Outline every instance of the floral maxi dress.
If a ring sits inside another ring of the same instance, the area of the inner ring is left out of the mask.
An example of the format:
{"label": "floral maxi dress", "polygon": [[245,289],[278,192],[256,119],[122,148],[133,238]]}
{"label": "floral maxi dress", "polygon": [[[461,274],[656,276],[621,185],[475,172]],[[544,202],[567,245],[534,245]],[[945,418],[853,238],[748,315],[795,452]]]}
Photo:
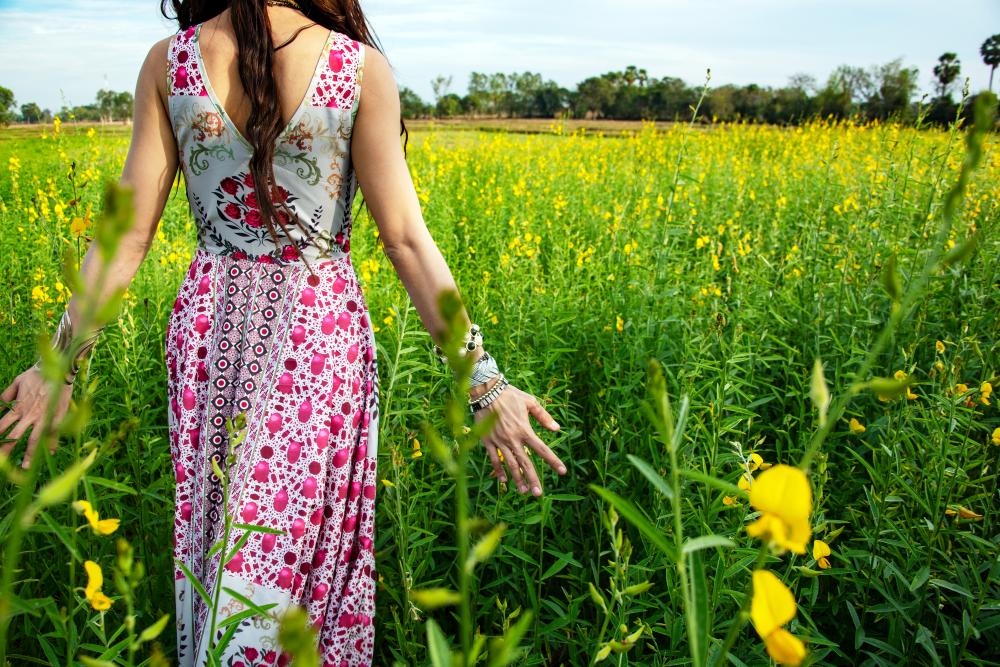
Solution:
{"label": "floral maxi dress", "polygon": [[[176,477],[175,542],[176,632],[180,667],[204,666],[211,639],[212,612],[182,571],[182,563],[214,600],[219,569],[223,568],[215,626],[246,608],[231,590],[261,606],[275,603],[268,616],[243,619],[221,662],[231,667],[288,664],[277,641],[277,617],[292,604],[305,607],[318,636],[323,667],[351,667],[371,664],[373,647],[374,581],[373,537],[378,409],[378,382],[373,334],[365,301],[350,258],[351,210],[357,184],[351,161],[351,136],[361,85],[365,46],[332,31],[320,56],[307,94],[278,140],[275,153],[273,200],[284,205],[310,233],[293,228],[277,249],[262,224],[248,167],[252,149],[225,113],[208,80],[199,47],[199,26],[178,33],[169,44],[169,112],[198,234],[198,246],[171,313],[166,343],[171,451]],[[271,528],[281,533],[255,533],[223,564],[245,530],[233,529],[223,550],[211,549],[225,534],[223,483],[213,472],[212,460],[225,467],[230,444],[225,421],[243,413],[247,431],[228,470],[230,522]]]}

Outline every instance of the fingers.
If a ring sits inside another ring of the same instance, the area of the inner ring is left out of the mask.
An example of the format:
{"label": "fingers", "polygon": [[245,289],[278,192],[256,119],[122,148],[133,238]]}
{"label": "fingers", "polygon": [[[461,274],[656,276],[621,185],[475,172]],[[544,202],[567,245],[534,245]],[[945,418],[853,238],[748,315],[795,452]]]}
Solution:
{"label": "fingers", "polygon": [[528,412],[544,427],[551,431],[558,431],[561,427],[548,412],[542,406],[535,397],[530,396],[527,401]]}
{"label": "fingers", "polygon": [[499,448],[504,457],[504,461],[510,473],[511,478],[522,495],[528,493],[528,486],[522,473],[520,467],[520,462],[510,448],[505,444],[500,444]]}
{"label": "fingers", "polygon": [[567,471],[566,467],[561,460],[550,447],[535,434],[530,435],[528,441],[529,446],[559,474],[563,476]]}
{"label": "fingers", "polygon": [[13,381],[9,387],[0,395],[0,400],[7,401],[13,401],[17,396],[21,376],[17,376]]}
{"label": "fingers", "polygon": [[41,437],[43,429],[39,426],[36,426],[32,431],[29,437],[25,454],[22,464],[22,469],[27,470],[30,466],[32,460],[38,443]]}
{"label": "fingers", "polygon": [[538,475],[534,467],[523,446],[519,444],[514,446],[514,452],[528,484],[531,492],[535,497],[542,496],[542,485]]}
{"label": "fingers", "polygon": [[19,413],[16,407],[14,409],[6,413],[0,420],[0,433],[4,432],[16,422],[20,420],[22,417]]}
{"label": "fingers", "polygon": [[484,445],[490,458],[494,473],[501,483],[507,483],[507,476],[504,471],[503,465],[500,460],[500,457],[495,446],[490,444],[484,443]]}

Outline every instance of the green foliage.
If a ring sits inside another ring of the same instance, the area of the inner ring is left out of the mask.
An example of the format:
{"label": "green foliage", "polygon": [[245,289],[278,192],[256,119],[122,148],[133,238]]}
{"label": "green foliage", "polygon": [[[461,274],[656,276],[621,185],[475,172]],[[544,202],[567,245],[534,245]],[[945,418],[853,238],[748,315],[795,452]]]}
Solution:
{"label": "green foliage", "polygon": [[[993,135],[968,144],[963,128],[922,131],[890,124],[815,123],[791,130],[737,125],[720,132],[650,131],[625,136],[518,136],[496,134],[458,139],[449,132],[412,136],[410,157],[427,223],[460,284],[472,320],[484,326],[487,347],[516,386],[532,393],[564,427],[541,436],[568,463],[564,477],[545,472],[545,497],[530,499],[509,491],[491,476],[487,456],[455,419],[451,372],[429,353],[430,341],[384,258],[369,218],[359,217],[351,244],[377,332],[381,376],[379,475],[376,521],[378,575],[376,664],[427,665],[457,649],[481,663],[589,665],[604,653],[604,663],[658,666],[692,659],[691,610],[707,637],[707,665],[720,665],[722,650],[746,665],[766,663],[762,642],[747,625],[753,569],[765,565],[783,575],[800,609],[788,630],[807,640],[819,665],[1000,661],[998,447],[993,430],[1000,428],[996,396],[983,392],[984,382],[999,383],[1000,167]],[[96,440],[94,460],[68,499],[87,499],[104,517],[122,518],[121,534],[145,568],[133,589],[136,640],[172,611],[173,480],[166,430],[161,339],[195,239],[182,188],[171,197],[148,258],[89,364],[90,381],[77,385],[93,419],[80,419],[51,458],[38,456],[32,474],[8,467],[0,490],[0,537],[5,558],[21,553],[10,569],[9,656],[66,664],[67,656],[98,656],[120,640],[102,632],[99,614],[80,605],[81,558],[121,570],[114,539],[75,529],[82,524],[68,501],[40,511],[39,518],[14,541],[17,515],[34,502],[37,490],[87,458]],[[35,361],[35,334],[52,328],[64,304],[57,286],[63,249],[95,239],[93,223],[78,236],[69,229],[74,219],[96,220],[105,180],[119,172],[127,145],[116,135],[64,127],[60,135],[8,141],[0,134],[0,346],[6,359],[4,382]],[[769,463],[809,463],[814,533],[834,551],[829,570],[816,564],[810,554],[779,559],[762,550],[743,530],[752,510],[736,485],[752,451]],[[817,358],[831,398],[823,437],[810,393]],[[445,588],[459,603],[425,610],[413,591]],[[130,614],[116,587],[103,628],[121,628]],[[154,639],[138,645],[137,663],[159,643],[169,658],[174,641],[170,624]],[[898,307],[882,285],[888,258],[896,255]],[[462,528],[455,504],[459,470],[464,469],[468,514]]]}
{"label": "green foliage", "polygon": [[15,117],[16,102],[12,91],[4,87],[0,86],[0,127],[8,127]]}

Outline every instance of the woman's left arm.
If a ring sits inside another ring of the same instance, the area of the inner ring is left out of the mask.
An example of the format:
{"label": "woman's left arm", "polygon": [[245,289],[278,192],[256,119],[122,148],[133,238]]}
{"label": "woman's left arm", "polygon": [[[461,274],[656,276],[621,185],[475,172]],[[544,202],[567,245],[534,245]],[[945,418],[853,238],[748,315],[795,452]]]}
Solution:
{"label": "woman's left arm", "polygon": [[[375,220],[387,254],[427,330],[435,338],[447,328],[437,306],[439,295],[446,291],[458,291],[448,266],[426,227],[398,135],[400,114],[398,90],[390,67],[384,55],[367,46],[362,87],[352,141],[352,158],[365,201]],[[529,414],[548,430],[557,431],[560,427],[534,397],[509,385],[497,399],[475,415],[481,420],[489,411],[497,414],[496,426],[483,440],[495,472],[502,482],[508,482],[498,452],[502,454],[515,484],[522,494],[542,495],[542,482],[526,452],[528,446],[560,474],[565,474],[566,468],[560,459],[534,432],[529,419]],[[485,393],[493,383],[472,387],[471,394],[474,398]],[[469,321],[463,308],[462,317]]]}

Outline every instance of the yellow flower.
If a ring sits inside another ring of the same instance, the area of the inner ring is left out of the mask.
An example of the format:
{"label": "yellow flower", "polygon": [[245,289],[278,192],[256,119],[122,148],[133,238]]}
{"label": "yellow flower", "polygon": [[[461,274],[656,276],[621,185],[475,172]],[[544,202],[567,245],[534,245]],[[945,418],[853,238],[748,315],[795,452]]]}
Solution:
{"label": "yellow flower", "polygon": [[388,488],[395,488],[395,484],[387,479],[383,479],[381,480],[384,486]]}
{"label": "yellow flower", "polygon": [[907,377],[907,375],[905,371],[899,370],[894,373],[894,378],[899,381],[904,381]]}
{"label": "yellow flower", "polygon": [[866,427],[862,424],[855,418],[851,418],[849,425],[849,428],[852,434],[858,434],[862,433],[866,431]]}
{"label": "yellow flower", "polygon": [[939,361],[935,363],[935,367],[937,371],[943,373],[945,369],[945,368],[944,364],[940,361]]}
{"label": "yellow flower", "polygon": [[71,223],[70,228],[70,232],[78,235],[83,233],[90,222],[79,217],[75,217]]}
{"label": "yellow flower", "polygon": [[93,509],[91,504],[88,501],[82,500],[73,503],[74,509],[80,514],[84,515],[95,532],[104,535],[108,535],[114,532],[118,529],[120,523],[120,519],[107,519],[101,520],[98,513]]}
{"label": "yellow flower", "polygon": [[831,551],[829,545],[818,539],[814,540],[813,553],[813,557],[817,562],[821,569],[829,569],[831,565],[827,557],[831,556]]}
{"label": "yellow flower", "polygon": [[92,561],[88,560],[84,564],[85,569],[88,576],[88,581],[85,591],[85,596],[95,610],[106,610],[110,608],[112,601],[99,590],[103,584],[103,575],[100,566]]}
{"label": "yellow flower", "polygon": [[750,470],[755,471],[759,469],[766,469],[770,468],[772,464],[764,462],[763,458],[757,453],[752,453],[750,463]]}
{"label": "yellow flower", "polygon": [[778,628],[765,639],[765,645],[769,654],[777,663],[794,666],[800,665],[806,656],[806,650],[803,642],[783,628]]}
{"label": "yellow flower", "polygon": [[725,506],[730,506],[734,505],[737,499],[735,496],[728,496],[728,495],[723,497],[722,501]]}
{"label": "yellow flower", "polygon": [[412,456],[414,459],[422,457],[422,453],[420,450],[420,443],[415,437],[413,443],[413,448],[414,452]]}
{"label": "yellow flower", "polygon": [[974,512],[960,505],[955,507],[955,509],[947,509],[945,514],[950,515],[958,514],[963,518],[968,519],[983,518],[983,515]]}
{"label": "yellow flower", "polygon": [[751,491],[754,479],[749,473],[742,473],[738,481],[738,487],[739,489],[747,492]]}
{"label": "yellow flower", "polygon": [[812,493],[806,474],[799,469],[783,464],[778,464],[758,476],[750,492],[750,504],[763,514],[755,523],[747,526],[747,533],[754,537],[769,536],[774,550],[779,551],[790,550],[802,555],[806,554],[806,544],[811,536],[810,516],[812,509]]}
{"label": "yellow flower", "polygon": [[992,443],[995,445],[1000,445],[1000,428],[998,428],[993,431],[992,436]]}
{"label": "yellow flower", "polygon": [[617,317],[616,315],[616,327],[617,331],[623,331],[623,321],[619,314]]}
{"label": "yellow flower", "polygon": [[980,390],[981,394],[981,400],[984,405],[990,405],[989,398],[993,390],[992,385],[988,382],[984,382],[981,386]]}
{"label": "yellow flower", "polygon": [[945,346],[943,342],[939,340],[937,340],[935,345],[936,351],[939,353],[944,353],[945,351]]}
{"label": "yellow flower", "polygon": [[802,663],[806,653],[803,643],[781,627],[795,616],[797,609],[795,599],[791,592],[776,575],[767,570],[759,570],[753,573],[753,581],[754,589],[751,604],[751,617],[758,633],[764,640],[769,655],[778,663],[796,666]]}
{"label": "yellow flower", "polygon": [[912,391],[910,387],[907,387],[906,391],[907,391],[906,395],[907,399],[912,400],[919,398],[919,396]]}

